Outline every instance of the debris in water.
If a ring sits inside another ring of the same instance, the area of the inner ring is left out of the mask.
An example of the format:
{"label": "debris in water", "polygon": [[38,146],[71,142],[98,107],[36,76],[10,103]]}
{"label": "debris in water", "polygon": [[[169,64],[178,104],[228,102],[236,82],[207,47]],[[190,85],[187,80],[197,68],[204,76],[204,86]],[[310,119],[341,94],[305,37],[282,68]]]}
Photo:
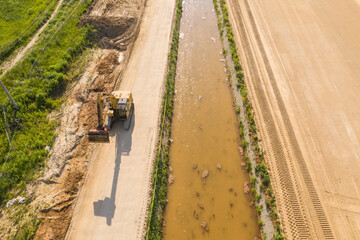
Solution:
{"label": "debris in water", "polygon": [[193,92],[190,92],[190,95],[193,96]]}
{"label": "debris in water", "polygon": [[17,202],[17,203],[21,204],[25,203],[25,197],[19,196],[17,197],[12,199],[7,202],[6,207],[9,207],[13,205]]}
{"label": "debris in water", "polygon": [[172,167],[170,165],[169,167],[169,172],[172,173],[173,171]]}
{"label": "debris in water", "polygon": [[208,177],[209,173],[209,172],[207,169],[203,171],[205,172],[202,173],[202,178],[204,183],[206,183],[206,178]]}
{"label": "debris in water", "polygon": [[174,182],[174,177],[171,173],[168,178],[168,184],[173,184]]}
{"label": "debris in water", "polygon": [[250,186],[249,182],[245,182],[244,185],[243,190],[244,188],[244,193],[247,194],[250,192]]}
{"label": "debris in water", "polygon": [[230,203],[230,207],[232,208],[234,204],[231,202]]}
{"label": "debris in water", "polygon": [[202,125],[199,125],[199,129],[202,130],[203,129]]}
{"label": "debris in water", "polygon": [[178,91],[176,90],[174,92],[176,95]]}
{"label": "debris in water", "polygon": [[233,188],[229,188],[229,192],[233,192]]}
{"label": "debris in water", "polygon": [[202,20],[206,20],[207,19],[204,15],[202,18]]}
{"label": "debris in water", "polygon": [[202,99],[202,96],[200,94],[199,96],[199,101],[203,100]]}
{"label": "debris in water", "polygon": [[197,168],[197,164],[194,164],[193,167],[193,169],[196,169]]}
{"label": "debris in water", "polygon": [[220,62],[225,62],[225,59],[220,59]]}
{"label": "debris in water", "polygon": [[212,37],[211,36],[211,39],[215,44],[216,40],[216,39]]}
{"label": "debris in water", "polygon": [[241,166],[244,167],[246,167],[246,163],[245,162],[241,162]]}
{"label": "debris in water", "polygon": [[173,144],[174,140],[170,138],[169,140],[171,144],[172,142]]}
{"label": "debris in water", "polygon": [[216,166],[219,171],[221,171],[222,167],[223,166],[219,163],[218,162],[217,166]]}
{"label": "debris in water", "polygon": [[243,148],[241,147],[239,147],[239,151],[241,156],[243,155]]}
{"label": "debris in water", "polygon": [[197,196],[195,197],[200,197],[200,195],[197,191],[195,195]]}
{"label": "debris in water", "polygon": [[195,219],[199,219],[199,215],[197,214],[195,210],[194,209],[193,215]]}
{"label": "debris in water", "polygon": [[179,35],[179,38],[183,39],[184,37],[184,33],[182,31]]}
{"label": "debris in water", "polygon": [[200,225],[203,230],[204,231],[208,232],[209,230],[207,226],[207,223],[206,222],[202,222],[201,225]]}
{"label": "debris in water", "polygon": [[202,204],[198,204],[198,207],[202,210],[204,210],[204,206]]}

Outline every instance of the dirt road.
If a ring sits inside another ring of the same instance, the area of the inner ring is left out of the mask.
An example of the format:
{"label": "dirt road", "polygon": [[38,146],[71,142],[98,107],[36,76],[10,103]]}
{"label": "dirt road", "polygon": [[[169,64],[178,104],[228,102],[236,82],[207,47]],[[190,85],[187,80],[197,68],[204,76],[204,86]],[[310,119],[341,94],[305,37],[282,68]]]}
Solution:
{"label": "dirt road", "polygon": [[126,131],[120,123],[116,124],[111,131],[111,138],[110,143],[98,145],[92,156],[87,178],[76,204],[71,224],[66,239],[142,239],[147,207],[151,173],[158,128],[158,122],[161,103],[164,78],[166,70],[168,49],[175,2],[166,0],[148,1],[141,25],[139,35],[134,47],[133,52],[123,76],[119,90],[132,90],[135,104],[135,115],[130,130]]}
{"label": "dirt road", "polygon": [[228,0],[230,16],[246,74],[250,95],[267,160],[270,168],[272,180],[284,229],[288,239],[357,239],[360,234],[360,156],[359,152],[360,142],[360,97],[359,93],[360,55],[360,29],[358,24],[360,20],[360,5],[354,0],[335,1],[335,0],[292,1],[270,0],[266,1]]}

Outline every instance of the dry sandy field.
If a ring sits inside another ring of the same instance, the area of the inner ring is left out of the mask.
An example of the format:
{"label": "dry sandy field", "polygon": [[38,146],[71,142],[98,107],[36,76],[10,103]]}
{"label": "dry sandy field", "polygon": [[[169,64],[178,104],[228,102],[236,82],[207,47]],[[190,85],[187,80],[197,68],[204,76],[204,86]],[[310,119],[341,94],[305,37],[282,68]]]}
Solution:
{"label": "dry sandy field", "polygon": [[227,0],[230,16],[247,80],[251,101],[253,105],[261,140],[270,171],[283,227],[288,239],[357,239],[360,235],[360,100],[360,3],[356,0],[314,0],[294,1],[272,0]]}

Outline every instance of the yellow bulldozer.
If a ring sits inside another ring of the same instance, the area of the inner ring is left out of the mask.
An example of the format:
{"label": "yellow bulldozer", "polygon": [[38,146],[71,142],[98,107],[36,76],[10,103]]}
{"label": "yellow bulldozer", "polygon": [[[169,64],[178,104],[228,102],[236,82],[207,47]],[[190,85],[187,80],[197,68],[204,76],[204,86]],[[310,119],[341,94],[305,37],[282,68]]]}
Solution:
{"label": "yellow bulldozer", "polygon": [[133,100],[132,93],[128,91],[115,91],[110,94],[102,93],[104,94],[98,94],[97,99],[98,126],[96,129],[91,129],[88,134],[89,141],[102,142],[109,142],[109,132],[114,121],[116,120],[120,120],[124,121],[124,127],[127,131],[130,127],[134,111],[134,105]]}

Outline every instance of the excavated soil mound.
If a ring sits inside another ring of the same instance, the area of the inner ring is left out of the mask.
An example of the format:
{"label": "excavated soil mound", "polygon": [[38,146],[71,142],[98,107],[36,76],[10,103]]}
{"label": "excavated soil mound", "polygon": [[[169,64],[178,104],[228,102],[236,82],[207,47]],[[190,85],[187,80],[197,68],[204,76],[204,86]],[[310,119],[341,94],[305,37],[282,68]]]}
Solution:
{"label": "excavated soil mound", "polygon": [[96,67],[96,71],[101,75],[107,74],[111,74],[113,71],[114,66],[118,65],[119,63],[117,54],[113,52],[109,52],[111,53],[105,55],[98,63]]}
{"label": "excavated soil mound", "polygon": [[88,24],[92,25],[97,31],[96,35],[100,38],[99,43],[100,46],[106,49],[116,49],[121,51],[126,50],[127,46],[131,42],[131,39],[135,36],[138,23],[139,16],[139,11],[136,7],[135,10],[131,5],[131,4],[124,8],[124,2],[122,1],[108,3],[104,4],[104,3],[109,1],[104,0],[102,1],[96,1],[93,6],[90,7],[88,12],[81,17],[81,21],[80,26],[84,26]]}

